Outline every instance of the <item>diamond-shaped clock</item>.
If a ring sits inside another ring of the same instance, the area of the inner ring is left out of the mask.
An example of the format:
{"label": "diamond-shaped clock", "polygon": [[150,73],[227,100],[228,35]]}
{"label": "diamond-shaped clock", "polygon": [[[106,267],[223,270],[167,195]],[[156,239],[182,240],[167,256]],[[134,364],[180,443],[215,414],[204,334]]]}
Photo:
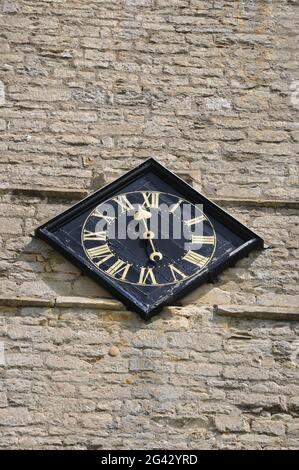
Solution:
{"label": "diamond-shaped clock", "polygon": [[146,320],[157,313],[166,305],[172,304],[181,297],[206,281],[212,281],[217,274],[256,248],[263,246],[263,240],[254,233],[163,166],[152,158],[110,184],[102,188],[35,230],[35,234],[46,241],[82,270],[102,285],[125,304],[128,308],[137,312]]}

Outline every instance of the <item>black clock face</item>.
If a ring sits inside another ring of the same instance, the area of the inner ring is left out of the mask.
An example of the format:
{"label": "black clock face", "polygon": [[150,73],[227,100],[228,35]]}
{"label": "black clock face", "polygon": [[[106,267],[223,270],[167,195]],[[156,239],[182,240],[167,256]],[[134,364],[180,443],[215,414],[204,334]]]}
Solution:
{"label": "black clock face", "polygon": [[[216,235],[212,224],[207,216],[197,207],[186,200],[172,194],[152,191],[137,191],[128,193],[123,193],[99,205],[89,214],[83,226],[81,236],[82,244],[86,255],[94,266],[105,274],[119,281],[145,287],[150,286],[157,287],[169,284],[177,284],[199,273],[210,261],[214,253],[216,245]],[[185,220],[182,216],[185,210],[186,214]]]}
{"label": "black clock face", "polygon": [[[216,275],[252,250],[263,245],[262,239],[153,159],[149,159],[141,165],[123,176],[111,184],[101,189],[37,229],[36,235],[45,240],[86,273],[102,285],[131,309],[147,319],[161,310],[164,305],[174,304],[185,294],[206,281],[213,281]],[[77,294],[84,297],[84,291]]]}

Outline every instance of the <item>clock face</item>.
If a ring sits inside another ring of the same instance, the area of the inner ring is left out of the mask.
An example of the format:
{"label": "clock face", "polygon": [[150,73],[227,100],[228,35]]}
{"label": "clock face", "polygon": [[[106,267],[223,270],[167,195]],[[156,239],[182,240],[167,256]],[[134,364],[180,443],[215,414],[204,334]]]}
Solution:
{"label": "clock face", "polygon": [[[99,190],[37,229],[35,234],[46,241],[87,274],[103,286],[128,307],[147,319],[160,311],[164,305],[174,305],[184,295],[205,282],[214,281],[216,275],[254,249],[263,245],[262,239],[152,158],[137,167],[109,185]],[[85,296],[84,292],[78,292],[78,296]]]}
{"label": "clock face", "polygon": [[[202,210],[185,199],[169,193],[149,191],[137,191],[128,193],[123,193],[100,204],[89,214],[84,223],[81,235],[82,244],[86,255],[94,266],[105,274],[119,281],[145,287],[150,286],[157,287],[169,284],[178,284],[199,273],[210,261],[215,251],[216,243],[216,235],[212,223]],[[120,234],[126,237],[121,239]]]}

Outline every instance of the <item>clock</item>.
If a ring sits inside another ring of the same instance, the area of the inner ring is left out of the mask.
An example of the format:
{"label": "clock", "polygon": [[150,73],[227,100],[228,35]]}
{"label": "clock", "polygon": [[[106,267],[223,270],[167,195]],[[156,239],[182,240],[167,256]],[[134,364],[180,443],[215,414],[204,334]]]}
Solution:
{"label": "clock", "polygon": [[100,189],[80,202],[35,230],[35,234],[46,241],[82,270],[102,285],[128,307],[147,319],[160,311],[166,305],[174,304],[181,297],[203,283],[213,281],[220,272],[254,249],[263,246],[263,240],[223,210],[155,160],[151,158],[110,184]]}

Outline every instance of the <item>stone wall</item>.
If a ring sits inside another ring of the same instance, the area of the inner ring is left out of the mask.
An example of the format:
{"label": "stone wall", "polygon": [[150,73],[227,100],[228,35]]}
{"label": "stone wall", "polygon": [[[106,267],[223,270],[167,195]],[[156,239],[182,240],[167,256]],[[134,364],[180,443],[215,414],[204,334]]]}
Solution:
{"label": "stone wall", "polygon": [[[299,448],[299,415],[298,170],[299,109],[298,36],[299,3],[294,0],[90,0],[0,0],[0,444],[0,448],[106,448],[229,449]],[[203,286],[146,324],[49,247],[31,236],[34,228],[85,195],[150,157],[154,156],[265,238],[266,250],[252,254],[221,275],[216,283]]]}

